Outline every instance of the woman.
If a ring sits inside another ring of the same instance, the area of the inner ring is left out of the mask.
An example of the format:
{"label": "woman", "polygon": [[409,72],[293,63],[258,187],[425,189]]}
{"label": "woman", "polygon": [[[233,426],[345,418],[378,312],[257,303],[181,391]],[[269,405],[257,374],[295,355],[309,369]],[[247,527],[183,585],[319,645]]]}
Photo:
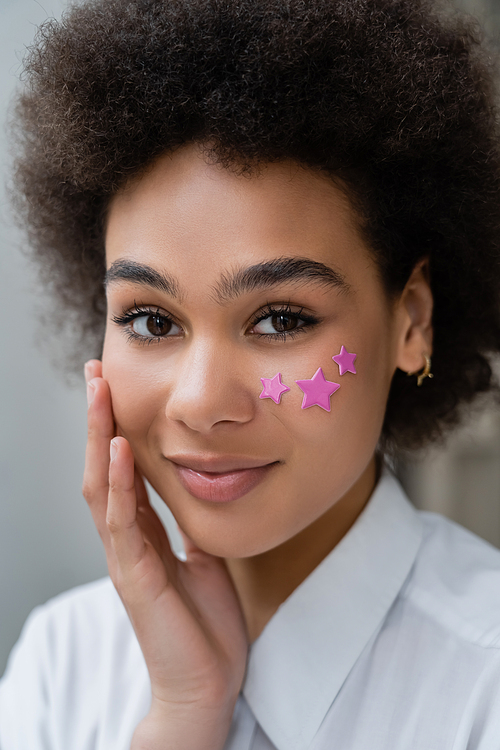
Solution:
{"label": "woman", "polygon": [[[89,432],[83,491],[106,551],[110,577],[65,593],[31,613],[0,685],[0,746],[10,748],[237,750],[495,749],[500,742],[500,552],[445,519],[413,510],[383,459],[394,450],[419,448],[458,423],[461,406],[495,387],[489,359],[500,350],[499,284],[500,162],[492,74],[474,26],[417,0],[208,1],[98,0],[72,7],[62,22],[44,26],[26,61],[27,88],[17,107],[21,151],[17,171],[17,206],[27,223],[43,275],[66,310],[74,310],[82,333],[94,336],[97,358],[86,362]],[[145,477],[175,514],[185,545],[186,561],[176,559],[144,488]]]}

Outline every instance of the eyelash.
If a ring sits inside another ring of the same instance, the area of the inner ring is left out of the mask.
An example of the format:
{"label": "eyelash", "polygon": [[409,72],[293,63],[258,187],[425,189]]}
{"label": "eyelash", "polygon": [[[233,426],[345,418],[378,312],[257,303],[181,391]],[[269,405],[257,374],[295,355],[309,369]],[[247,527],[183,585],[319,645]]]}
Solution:
{"label": "eyelash", "polygon": [[[304,312],[302,307],[299,311],[293,311],[288,303],[275,308],[272,304],[268,304],[250,320],[251,328],[271,316],[287,315],[303,322],[303,326],[291,331],[277,332],[273,334],[265,333],[253,334],[261,338],[284,341],[289,338],[294,339],[299,333],[305,333],[311,328],[321,322],[319,318]],[[159,308],[143,307],[134,304],[134,308],[124,312],[120,315],[112,318],[113,322],[118,325],[124,327],[130,324],[133,320],[146,315],[157,315],[177,326],[178,325],[170,315],[161,312]],[[142,344],[158,343],[165,337],[159,336],[146,337],[138,334],[130,327],[124,332],[130,341],[136,341]]]}
{"label": "eyelash", "polygon": [[275,307],[271,304],[268,304],[257,313],[251,321],[251,326],[253,327],[270,316],[285,315],[292,317],[305,323],[306,324],[294,330],[285,332],[277,332],[273,334],[253,334],[260,338],[264,337],[269,340],[280,340],[284,341],[289,338],[294,338],[301,333],[305,333],[311,328],[321,322],[318,318],[308,313],[305,313],[302,308],[298,311],[293,311],[288,304]]}
{"label": "eyelash", "polygon": [[[123,327],[128,326],[136,319],[148,315],[157,315],[177,326],[172,317],[161,312],[160,308],[144,307],[139,306],[134,301],[134,307],[128,311],[124,311],[120,316],[113,316],[112,321],[116,324]],[[153,336],[149,337],[143,336],[137,333],[129,326],[124,332],[129,341],[135,341],[141,344],[159,343],[163,337],[157,337]]]}

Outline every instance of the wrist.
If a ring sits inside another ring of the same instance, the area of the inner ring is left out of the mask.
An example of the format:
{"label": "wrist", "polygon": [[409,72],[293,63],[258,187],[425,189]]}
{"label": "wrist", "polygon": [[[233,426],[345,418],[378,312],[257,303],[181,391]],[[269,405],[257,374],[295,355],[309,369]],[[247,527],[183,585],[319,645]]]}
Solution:
{"label": "wrist", "polygon": [[150,711],[137,727],[132,738],[130,750],[222,750],[228,735],[231,724],[235,701],[231,704],[219,708],[194,706],[167,706],[153,702]]}

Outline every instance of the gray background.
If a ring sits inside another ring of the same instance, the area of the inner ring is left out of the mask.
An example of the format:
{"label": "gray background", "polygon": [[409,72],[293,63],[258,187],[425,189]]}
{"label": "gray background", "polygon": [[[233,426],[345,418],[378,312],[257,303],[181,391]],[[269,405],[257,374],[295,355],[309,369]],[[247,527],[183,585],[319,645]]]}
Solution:
{"label": "gray background", "polygon": [[[77,383],[72,387],[64,383],[50,363],[37,322],[39,314],[50,315],[52,302],[43,298],[33,273],[22,254],[22,240],[12,224],[5,198],[2,178],[0,188],[0,270],[3,294],[1,302],[0,349],[2,353],[0,367],[0,674],[26,617],[33,607],[62,591],[107,574],[104,552],[81,492],[86,426],[86,406],[82,384]],[[500,414],[491,406],[451,441],[446,450],[432,451],[419,461],[399,466],[399,471],[412,498],[419,507],[440,511],[466,525],[500,547]],[[31,42],[37,25],[50,16],[58,17],[66,4],[63,0],[0,0],[0,120],[4,123],[9,101],[17,82],[23,50]],[[490,30],[500,19],[500,6],[496,0],[461,0],[460,4],[482,12],[487,8]],[[7,148],[5,135],[0,128],[0,159],[3,178],[6,174]],[[155,499],[157,508],[165,506]]]}

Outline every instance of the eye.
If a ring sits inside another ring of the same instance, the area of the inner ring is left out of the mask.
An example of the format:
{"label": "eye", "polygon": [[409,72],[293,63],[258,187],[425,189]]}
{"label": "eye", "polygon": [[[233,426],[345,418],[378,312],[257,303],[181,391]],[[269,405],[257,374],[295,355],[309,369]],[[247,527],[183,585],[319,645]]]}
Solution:
{"label": "eye", "polygon": [[152,338],[164,337],[170,335],[178,335],[181,330],[179,326],[175,324],[172,320],[156,312],[156,313],[143,314],[138,316],[132,321],[130,326],[133,332],[138,335],[145,338]]}
{"label": "eye", "polygon": [[177,336],[182,333],[182,328],[167,314],[161,313],[159,309],[151,309],[136,307],[130,310],[125,311],[121,314],[112,318],[113,322],[124,329],[124,332],[129,339],[144,343],[158,342],[163,338],[167,338]]}
{"label": "eye", "polygon": [[268,304],[255,315],[251,323],[251,329],[249,333],[272,340],[279,340],[284,341],[295,337],[300,334],[306,333],[312,328],[321,322],[318,317],[306,311],[302,308],[294,311],[288,303],[277,306]]}
{"label": "eye", "polygon": [[263,334],[268,334],[285,333],[293,331],[305,325],[305,321],[300,319],[298,315],[287,313],[275,313],[260,320],[252,329],[254,333]]}

